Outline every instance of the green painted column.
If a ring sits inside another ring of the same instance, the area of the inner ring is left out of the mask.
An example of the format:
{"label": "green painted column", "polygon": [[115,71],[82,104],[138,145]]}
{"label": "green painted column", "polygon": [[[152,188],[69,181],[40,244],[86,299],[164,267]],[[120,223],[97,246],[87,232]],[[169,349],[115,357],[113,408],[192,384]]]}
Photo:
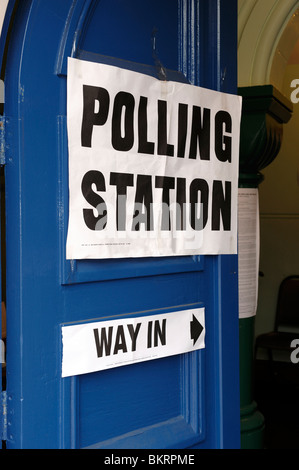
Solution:
{"label": "green painted column", "polygon": [[[263,182],[263,177],[260,171],[269,165],[277,156],[281,147],[283,132],[283,125],[290,120],[292,113],[292,104],[271,85],[239,88],[238,92],[243,98],[240,144],[239,188],[257,188]],[[257,405],[253,399],[253,377],[255,330],[255,316],[239,319],[240,358],[240,385],[241,449],[259,449],[263,448],[265,425],[264,418],[257,408]]]}

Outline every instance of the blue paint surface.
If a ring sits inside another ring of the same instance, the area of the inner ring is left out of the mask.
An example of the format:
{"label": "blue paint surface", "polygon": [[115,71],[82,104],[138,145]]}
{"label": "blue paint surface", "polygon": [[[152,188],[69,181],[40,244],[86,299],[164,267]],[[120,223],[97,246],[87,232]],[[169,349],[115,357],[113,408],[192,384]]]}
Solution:
{"label": "blue paint surface", "polygon": [[[65,240],[68,218],[68,192],[66,122],[66,60],[68,56],[96,58],[106,56],[135,63],[134,68],[155,67],[157,57],[164,67],[185,75],[190,83],[236,93],[236,55],[237,1],[155,0],[103,0],[99,1],[83,0],[23,0],[18,2],[10,35],[5,74],[6,163],[5,170],[6,183],[7,313],[7,393],[8,413],[7,448],[74,448],[87,447],[208,448],[239,447],[238,329],[237,260],[235,256],[128,260],[80,261],[65,261]],[[206,308],[206,349],[198,352],[68,379],[61,379],[61,325],[136,312],[187,306],[198,302]],[[155,39],[155,55],[153,59],[153,39]]]}

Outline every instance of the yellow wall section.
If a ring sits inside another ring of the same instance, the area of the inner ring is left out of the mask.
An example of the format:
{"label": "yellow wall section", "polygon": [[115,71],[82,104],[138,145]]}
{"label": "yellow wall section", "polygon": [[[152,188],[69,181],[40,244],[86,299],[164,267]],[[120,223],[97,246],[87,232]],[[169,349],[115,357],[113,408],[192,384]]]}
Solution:
{"label": "yellow wall section", "polygon": [[[299,273],[299,192],[298,179],[299,157],[299,103],[294,105],[294,115],[288,124],[284,126],[283,144],[280,153],[272,164],[263,171],[266,180],[259,186],[260,202],[260,227],[261,234],[260,269],[265,275],[259,279],[259,296],[256,320],[256,335],[271,330],[274,326],[277,295],[280,282],[286,276]],[[299,2],[294,0],[239,0],[239,39],[238,56],[239,86],[250,86],[272,84],[289,99],[293,90],[290,86],[293,79],[299,78],[299,47],[295,48],[299,35]]]}

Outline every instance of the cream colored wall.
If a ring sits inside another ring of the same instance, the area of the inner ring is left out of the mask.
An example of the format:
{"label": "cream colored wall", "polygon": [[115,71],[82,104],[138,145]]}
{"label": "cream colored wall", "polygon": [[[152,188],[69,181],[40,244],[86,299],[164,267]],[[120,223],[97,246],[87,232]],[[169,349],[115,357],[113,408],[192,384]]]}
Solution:
{"label": "cream colored wall", "polygon": [[[256,335],[273,329],[275,316],[277,293],[281,280],[288,275],[299,274],[299,193],[298,178],[299,156],[299,103],[294,105],[293,117],[284,128],[283,142],[281,150],[275,161],[262,172],[266,178],[259,188],[260,198],[261,247],[260,264],[260,270],[264,273],[264,277],[260,278],[259,289],[259,298],[256,321]],[[282,90],[289,98],[293,90],[290,86],[292,80],[299,77],[299,63],[295,65],[288,65],[285,71],[283,86]]]}
{"label": "cream colored wall", "polygon": [[[263,171],[266,180],[259,186],[260,206],[261,245],[260,254],[260,270],[265,275],[259,279],[259,292],[256,322],[256,335],[271,330],[274,326],[275,313],[278,288],[282,279],[290,274],[299,273],[299,188],[297,180],[299,161],[299,103],[294,105],[294,115],[288,124],[284,126],[284,134],[282,147],[275,161]],[[239,0],[239,86],[248,86],[272,84],[289,99],[293,89],[289,86],[292,80],[299,77],[299,62],[290,64],[293,49],[299,37],[299,1],[289,0]]]}

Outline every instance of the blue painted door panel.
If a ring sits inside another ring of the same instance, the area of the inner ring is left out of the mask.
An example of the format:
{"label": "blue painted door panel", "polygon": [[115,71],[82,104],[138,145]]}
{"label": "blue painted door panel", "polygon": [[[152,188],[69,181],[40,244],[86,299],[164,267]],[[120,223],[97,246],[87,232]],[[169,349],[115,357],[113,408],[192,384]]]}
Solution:
{"label": "blue painted door panel", "polygon": [[[23,0],[16,3],[5,70],[6,177],[7,345],[8,448],[218,448],[239,446],[238,331],[237,290],[237,260],[235,256],[213,256],[123,260],[65,260],[65,249],[68,214],[68,165],[66,119],[66,64],[68,56],[114,64],[151,74],[159,73],[161,63],[170,75],[194,84],[236,93],[236,20],[237,4],[236,0],[142,0],[42,0]],[[70,378],[61,378],[62,348],[61,329],[63,325],[101,319],[166,312],[170,309],[185,309],[192,305],[206,307],[206,348],[200,351]]]}

